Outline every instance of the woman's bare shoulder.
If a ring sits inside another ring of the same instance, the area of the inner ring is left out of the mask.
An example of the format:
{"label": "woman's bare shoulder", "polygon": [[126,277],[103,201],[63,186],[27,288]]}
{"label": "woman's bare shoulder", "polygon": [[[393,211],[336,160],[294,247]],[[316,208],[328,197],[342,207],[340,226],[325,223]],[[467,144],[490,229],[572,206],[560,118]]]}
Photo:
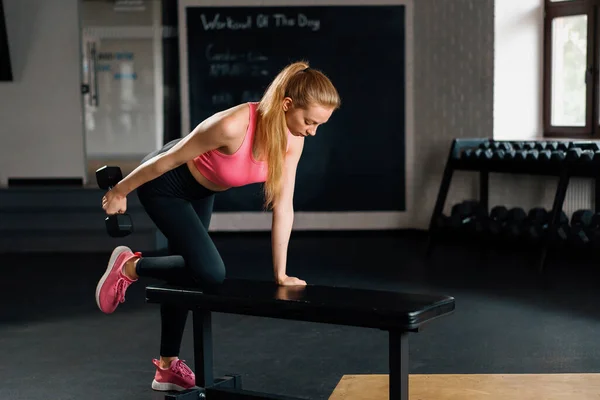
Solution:
{"label": "woman's bare shoulder", "polygon": [[245,135],[249,124],[249,106],[246,102],[221,111],[212,116],[217,119],[224,130],[231,139]]}

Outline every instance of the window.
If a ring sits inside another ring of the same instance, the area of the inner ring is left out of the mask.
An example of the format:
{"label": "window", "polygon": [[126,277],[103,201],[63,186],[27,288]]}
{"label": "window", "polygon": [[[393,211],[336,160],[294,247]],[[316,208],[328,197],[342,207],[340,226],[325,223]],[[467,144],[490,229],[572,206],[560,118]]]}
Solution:
{"label": "window", "polygon": [[600,92],[598,76],[600,51],[598,37],[600,33],[597,26],[600,7],[600,0],[545,0],[544,44],[544,95],[543,114],[545,136],[584,138],[600,137]]}

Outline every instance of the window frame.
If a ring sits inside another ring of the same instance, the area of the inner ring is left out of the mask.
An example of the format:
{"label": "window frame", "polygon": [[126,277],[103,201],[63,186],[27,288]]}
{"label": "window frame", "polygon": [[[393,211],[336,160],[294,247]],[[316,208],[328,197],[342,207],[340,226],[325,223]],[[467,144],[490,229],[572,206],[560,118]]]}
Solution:
{"label": "window frame", "polygon": [[[565,137],[578,139],[595,137],[600,133],[599,114],[598,106],[600,98],[599,94],[598,59],[598,45],[597,34],[598,8],[600,0],[568,0],[560,2],[553,2],[545,0],[544,7],[543,84],[543,123],[544,137]],[[575,126],[551,126],[552,90],[552,24],[554,19],[558,17],[564,17],[573,15],[587,15],[587,67],[586,72],[587,78],[592,77],[593,81],[588,81],[586,89],[586,109],[585,126],[581,127]]]}

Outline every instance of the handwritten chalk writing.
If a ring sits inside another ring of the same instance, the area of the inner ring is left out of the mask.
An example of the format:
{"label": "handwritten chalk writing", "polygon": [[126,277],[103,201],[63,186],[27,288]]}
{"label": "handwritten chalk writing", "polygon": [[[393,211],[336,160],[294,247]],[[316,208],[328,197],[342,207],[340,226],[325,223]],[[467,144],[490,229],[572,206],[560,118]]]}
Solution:
{"label": "handwritten chalk writing", "polygon": [[228,29],[233,30],[241,30],[248,29],[252,28],[252,19],[249,15],[245,20],[239,21],[234,20],[233,18],[228,16],[223,19],[219,13],[216,14],[213,19],[209,21],[204,13],[200,16],[202,24],[205,31],[216,30]]}
{"label": "handwritten chalk writing", "polygon": [[313,31],[318,31],[320,28],[320,20],[312,20],[308,18],[305,14],[300,13],[299,15],[298,13],[298,26],[301,27],[307,27],[311,29]]}
{"label": "handwritten chalk writing", "polygon": [[254,51],[250,51],[243,53],[234,53],[228,48],[221,51],[215,51],[215,44],[211,43],[206,47],[205,54],[205,58],[209,61],[222,61],[220,62],[237,61],[260,62],[268,60],[268,57],[264,56],[262,53]]}
{"label": "handwritten chalk writing", "polygon": [[259,28],[267,28],[269,24],[269,16],[263,14],[259,14],[256,18],[256,26]]}
{"label": "handwritten chalk writing", "polygon": [[249,65],[242,62],[235,62],[231,63],[211,63],[209,66],[209,76],[214,77],[221,77],[225,76],[234,77],[248,76],[253,77],[263,77],[269,75],[269,71],[259,65]]}
{"label": "handwritten chalk writing", "polygon": [[205,52],[205,56],[208,61],[235,61],[239,60],[243,58],[243,54],[232,53],[229,48],[226,49],[221,52],[214,51],[215,44],[210,43],[206,48]]}
{"label": "handwritten chalk writing", "polygon": [[244,75],[244,71],[247,67],[241,63],[214,63],[210,65],[209,76],[217,77],[220,76],[240,76]]}
{"label": "handwritten chalk writing", "polygon": [[[312,19],[302,12],[295,15],[289,15],[282,13],[277,13],[272,15],[258,14],[254,20],[249,16],[235,18],[230,16],[224,16],[218,13],[213,16],[202,13],[200,16],[201,23],[204,31],[219,30],[247,30],[256,27],[262,29],[272,26],[280,28],[294,27],[307,28],[312,31],[316,31],[320,30],[321,22],[319,19]],[[273,18],[273,24],[270,23]]]}
{"label": "handwritten chalk writing", "polygon": [[273,16],[275,19],[275,24],[277,27],[284,26],[288,26],[290,27],[295,26],[296,22],[295,20],[285,16],[284,14],[276,14]]}
{"label": "handwritten chalk writing", "polygon": [[268,59],[268,57],[260,53],[249,51],[247,54],[247,60],[251,62],[258,62],[267,61]]}
{"label": "handwritten chalk writing", "polygon": [[300,13],[295,17],[293,17],[280,13],[273,15],[275,22],[275,27],[292,27],[296,26],[301,27],[306,27],[313,31],[318,31],[320,28],[320,20],[312,20],[307,17],[304,13]]}

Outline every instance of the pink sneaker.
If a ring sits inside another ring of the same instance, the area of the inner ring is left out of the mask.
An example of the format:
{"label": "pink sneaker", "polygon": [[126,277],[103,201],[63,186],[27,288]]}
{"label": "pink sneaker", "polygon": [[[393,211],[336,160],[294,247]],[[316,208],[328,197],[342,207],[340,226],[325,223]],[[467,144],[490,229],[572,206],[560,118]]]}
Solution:
{"label": "pink sneaker", "polygon": [[113,250],[106,271],[98,283],[95,296],[97,304],[101,311],[108,314],[114,312],[118,305],[125,301],[125,293],[129,285],[136,281],[129,278],[122,273],[122,269],[127,261],[134,257],[141,257],[141,253],[133,253],[130,248],[123,246],[119,246]]}
{"label": "pink sneaker", "polygon": [[160,363],[158,359],[153,359],[153,362],[156,367],[156,371],[154,379],[152,383],[152,389],[159,391],[181,391],[195,387],[195,375],[191,369],[186,365],[184,361],[177,358],[171,362],[170,368],[166,369],[160,368]]}

